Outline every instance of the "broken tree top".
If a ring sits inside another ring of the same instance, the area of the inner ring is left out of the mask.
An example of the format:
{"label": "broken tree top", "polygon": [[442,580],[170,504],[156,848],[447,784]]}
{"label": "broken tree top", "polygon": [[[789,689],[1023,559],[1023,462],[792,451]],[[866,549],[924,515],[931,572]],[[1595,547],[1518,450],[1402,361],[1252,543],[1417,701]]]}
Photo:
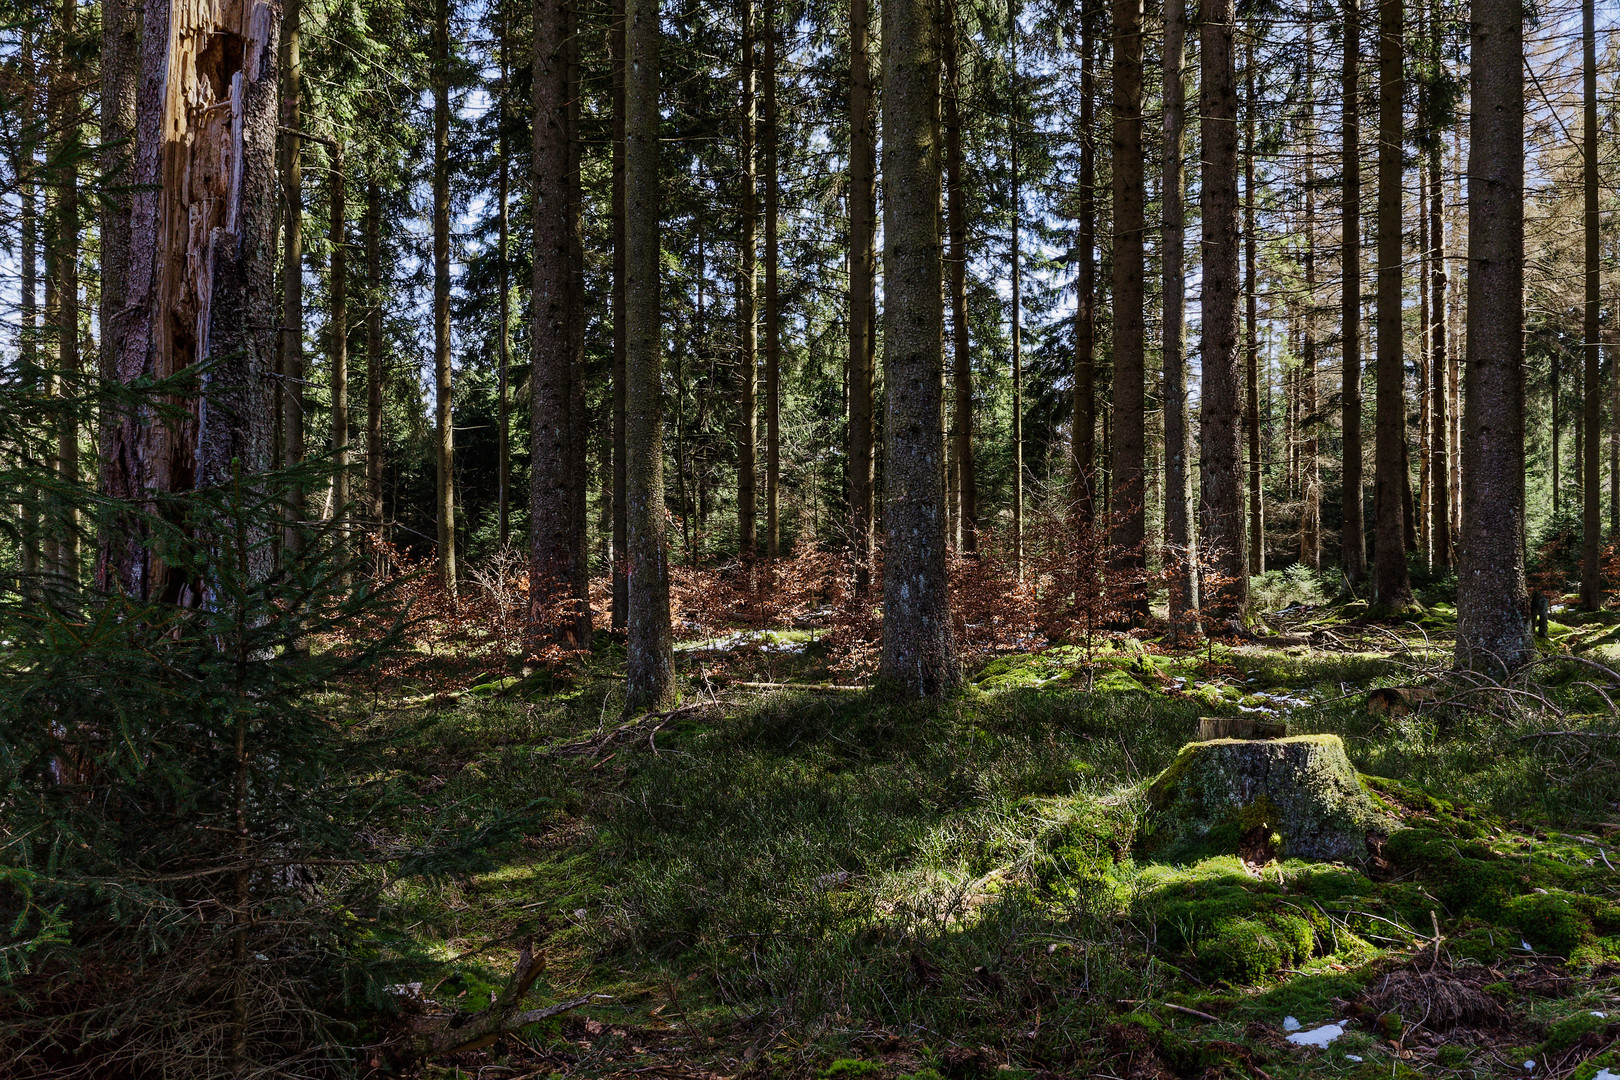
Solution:
{"label": "broken tree top", "polygon": [[1148,798],[1152,813],[1141,849],[1157,858],[1184,860],[1219,854],[1242,854],[1254,861],[1287,857],[1334,861],[1366,858],[1368,832],[1387,832],[1394,824],[1367,790],[1346,755],[1342,741],[1336,735],[1305,735],[1269,740],[1220,739],[1186,744],[1172,763],[1149,787]]}

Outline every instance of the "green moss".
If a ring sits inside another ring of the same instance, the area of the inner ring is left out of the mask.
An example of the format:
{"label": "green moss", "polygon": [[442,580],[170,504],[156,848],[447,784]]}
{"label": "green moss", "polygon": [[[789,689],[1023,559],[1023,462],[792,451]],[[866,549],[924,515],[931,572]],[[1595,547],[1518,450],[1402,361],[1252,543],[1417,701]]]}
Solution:
{"label": "green moss", "polygon": [[1264,916],[1218,918],[1207,933],[1201,936],[1196,945],[1196,957],[1211,974],[1235,983],[1250,984],[1296,966],[1309,958],[1314,947],[1315,935],[1310,923],[1297,915],[1273,912]]}
{"label": "green moss", "polygon": [[858,1059],[840,1059],[833,1062],[818,1073],[818,1077],[828,1080],[835,1078],[844,1078],[850,1080],[860,1077],[873,1077],[882,1075],[883,1067],[880,1063]]}
{"label": "green moss", "polygon": [[1603,937],[1578,946],[1570,952],[1570,966],[1577,968],[1589,968],[1611,963],[1620,963],[1620,935]]}
{"label": "green moss", "polygon": [[1584,1010],[1557,1020],[1548,1027],[1542,1049],[1543,1053],[1560,1054],[1568,1050],[1584,1036],[1591,1033],[1604,1031],[1611,1026],[1620,1026],[1620,1022],[1608,1015],[1600,1016],[1589,1010]]}
{"label": "green moss", "polygon": [[1567,955],[1578,946],[1589,933],[1589,923],[1578,907],[1566,893],[1529,893],[1509,900],[1505,906],[1505,915],[1527,939],[1541,949]]}

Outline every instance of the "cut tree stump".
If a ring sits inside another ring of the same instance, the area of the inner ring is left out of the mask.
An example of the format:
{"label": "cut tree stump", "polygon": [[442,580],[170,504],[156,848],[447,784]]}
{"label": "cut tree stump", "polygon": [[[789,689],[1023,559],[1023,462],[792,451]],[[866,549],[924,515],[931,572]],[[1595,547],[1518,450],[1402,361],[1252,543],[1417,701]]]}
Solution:
{"label": "cut tree stump", "polygon": [[1152,815],[1139,849],[1154,858],[1182,862],[1219,854],[1239,854],[1254,864],[1285,857],[1332,861],[1366,859],[1368,833],[1387,833],[1396,824],[1369,793],[1348,760],[1341,740],[1336,735],[1308,735],[1268,740],[1219,739],[1188,744],[1147,790]]}

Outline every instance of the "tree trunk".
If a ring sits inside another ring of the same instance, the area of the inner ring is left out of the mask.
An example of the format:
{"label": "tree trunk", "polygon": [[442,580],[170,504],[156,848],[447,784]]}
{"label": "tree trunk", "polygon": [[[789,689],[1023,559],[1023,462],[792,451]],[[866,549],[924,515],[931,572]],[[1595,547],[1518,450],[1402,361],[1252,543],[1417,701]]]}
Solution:
{"label": "tree trunk", "polygon": [[574,290],[571,283],[572,245],[568,123],[567,0],[537,0],[534,13],[532,168],[535,182],[532,231],[534,250],[532,287],[531,458],[529,545],[529,631],[538,639],[582,646],[574,593],[576,562],[584,554],[576,549],[574,491]]}
{"label": "tree trunk", "polygon": [[738,342],[737,375],[738,516],[739,550],[745,558],[755,553],[757,534],[756,448],[757,444],[757,231],[756,116],[754,0],[741,0],[740,116],[738,150],[741,193],[738,226],[738,253],[739,277],[737,291]]}
{"label": "tree trunk", "polygon": [[1163,209],[1162,272],[1163,310],[1163,365],[1166,561],[1170,568],[1169,611],[1172,634],[1191,631],[1189,616],[1199,606],[1196,546],[1190,522],[1191,489],[1187,455],[1188,427],[1188,393],[1185,348],[1185,311],[1184,248],[1185,240],[1184,173],[1186,0],[1163,0],[1165,39],[1163,170],[1161,185]]}
{"label": "tree trunk", "polygon": [[[281,116],[282,134],[282,253],[281,404],[280,463],[294,469],[302,463],[304,451],[304,399],[305,365],[303,349],[303,291],[301,134],[302,124],[300,37],[303,0],[285,0],[283,16]],[[302,549],[302,523],[306,516],[304,485],[295,479],[287,491],[287,523],[282,542],[286,552],[295,553]]]}
{"label": "tree trunk", "polygon": [[510,530],[510,296],[509,265],[509,154],[507,144],[507,99],[510,83],[508,50],[509,28],[503,8],[499,50],[500,86],[497,109],[498,149],[499,159],[497,185],[498,238],[497,243],[499,306],[497,381],[498,462],[497,467],[499,544],[503,549],[509,544]]}
{"label": "tree trunk", "polygon": [[1523,6],[1516,0],[1475,0],[1471,10],[1470,118],[1467,333],[1463,456],[1468,464],[1463,473],[1463,528],[1459,545],[1457,661],[1461,666],[1511,671],[1535,655],[1527,606],[1524,560],[1525,528],[1523,310],[1523,196],[1524,140]]}
{"label": "tree trunk", "polygon": [[1202,343],[1201,486],[1200,534],[1211,577],[1206,579],[1205,610],[1223,619],[1242,618],[1248,602],[1248,560],[1244,544],[1238,338],[1238,152],[1233,0],[1204,0],[1200,31],[1200,132],[1204,158],[1201,199],[1203,260],[1201,298]]}
{"label": "tree trunk", "polygon": [[[36,114],[34,35],[25,27],[21,32],[18,53],[21,86],[18,98],[16,155],[12,164],[21,202],[20,215],[19,335],[18,350],[25,387],[36,388],[38,376],[38,265],[39,247],[38,194],[36,179],[39,124]],[[20,558],[23,577],[32,583],[41,570],[38,493],[25,489],[20,510]],[[103,462],[110,462],[110,429],[104,431]],[[104,429],[111,419],[110,415],[104,419]],[[102,487],[108,487],[105,474]],[[104,369],[109,362],[104,356]],[[25,459],[24,464],[35,464]]]}
{"label": "tree trunk", "polygon": [[1246,54],[1246,97],[1244,111],[1244,204],[1243,208],[1246,371],[1245,423],[1248,443],[1248,572],[1256,575],[1265,571],[1265,545],[1259,393],[1259,355],[1257,298],[1257,232],[1255,210],[1255,115],[1258,105],[1255,95],[1255,65],[1251,45]]}
{"label": "tree trunk", "polygon": [[1315,116],[1315,23],[1307,20],[1305,59],[1306,79],[1304,96],[1305,120],[1303,135],[1304,155],[1304,275],[1305,289],[1299,381],[1303,392],[1298,402],[1300,444],[1299,490],[1302,502],[1300,562],[1315,571],[1320,568],[1320,518],[1321,488],[1320,484],[1316,314],[1317,310],[1316,237]]}
{"label": "tree trunk", "polygon": [[[118,190],[101,201],[99,222],[101,255],[99,326],[100,376],[112,378],[112,333],[118,313],[126,306],[130,254],[131,200],[125,189],[131,180],[128,173],[134,153],[137,87],[140,65],[140,5],[134,0],[102,0],[100,154],[99,164],[105,184]],[[111,414],[104,414],[98,438],[103,473],[110,452]],[[24,72],[25,95],[32,76]],[[32,208],[25,203],[25,214]]]}
{"label": "tree trunk", "polygon": [[574,638],[587,647],[592,639],[587,503],[588,464],[587,459],[587,405],[585,391],[585,264],[583,227],[582,146],[580,138],[581,68],[579,61],[579,35],[575,0],[564,0],[565,27],[566,101],[564,134],[566,149],[566,215],[567,255],[570,437],[566,455],[569,498],[569,541],[572,565],[571,588]]}
{"label": "tree trunk", "polygon": [[383,345],[381,258],[381,193],[373,162],[367,186],[366,232],[367,318],[366,337],[367,359],[367,413],[366,472],[370,516],[381,540],[384,515],[383,492]]}
{"label": "tree trunk", "polygon": [[1096,423],[1095,386],[1095,255],[1096,239],[1095,146],[1095,2],[1086,2],[1081,7],[1081,62],[1079,216],[1076,242],[1079,262],[1076,284],[1075,342],[1072,413],[1072,456],[1074,465],[1076,518],[1083,529],[1094,524],[1097,493],[1095,429]]}
{"label": "tree trunk", "polygon": [[887,0],[882,9],[884,53],[883,119],[885,315],[884,362],[886,391],[885,444],[885,553],[881,678],[908,697],[932,697],[944,693],[959,681],[947,591],[942,440],[943,317],[939,226],[940,158],[938,121],[940,68],[938,0]]}
{"label": "tree trunk", "polygon": [[1019,97],[1017,47],[1017,4],[1008,4],[1009,66],[1009,96],[1011,100],[1008,122],[1010,181],[1010,273],[1011,309],[1010,313],[1011,375],[1011,427],[1013,486],[1013,522],[1012,551],[1015,571],[1021,581],[1024,569],[1024,490],[1023,407],[1021,259],[1020,239],[1021,194],[1018,151]]}
{"label": "tree trunk", "polygon": [[1114,74],[1112,283],[1114,303],[1112,482],[1118,510],[1111,523],[1112,564],[1121,596],[1122,613],[1134,623],[1141,623],[1149,614],[1145,580],[1145,432],[1144,157],[1142,141],[1143,55],[1143,0],[1114,0]]}
{"label": "tree trunk", "polygon": [[775,0],[764,0],[764,81],[763,96],[764,118],[765,218],[765,332],[766,427],[766,495],[767,513],[766,538],[767,556],[777,558],[780,546],[779,494],[780,480],[780,301],[778,283],[779,237],[778,117],[776,104],[777,62],[777,17]]}
{"label": "tree trunk", "polygon": [[344,146],[340,138],[333,144],[328,198],[330,213],[329,325],[328,329],[331,388],[331,440],[334,455],[332,489],[333,514],[337,524],[340,558],[347,559],[350,464],[348,398],[349,383],[348,356],[346,199]]}
{"label": "tree trunk", "polygon": [[[1429,290],[1430,258],[1429,218],[1425,211],[1428,202],[1429,182],[1426,157],[1420,154],[1418,158],[1418,282],[1419,306],[1416,368],[1419,394],[1418,469],[1419,490],[1417,508],[1418,549],[1426,568],[1433,567],[1433,554],[1431,525],[1432,497],[1430,486],[1433,415],[1432,402],[1435,380],[1429,361],[1429,351],[1431,327]],[[1427,88],[1419,88],[1419,127],[1427,125]]]}
{"label": "tree trunk", "polygon": [[628,558],[628,649],[626,711],[663,709],[675,695],[663,483],[660,290],[659,101],[659,0],[626,0],[625,152],[626,326],[626,451]]}
{"label": "tree trunk", "polygon": [[611,295],[613,351],[612,372],[612,535],[609,568],[611,591],[610,625],[616,629],[627,627],[629,601],[627,555],[628,551],[626,438],[627,434],[626,363],[627,359],[626,226],[626,100],[627,0],[612,0],[610,38],[612,71],[613,143],[611,158],[612,182],[612,214],[614,234]]}
{"label": "tree trunk", "polygon": [[[147,5],[137,112],[127,304],[113,315],[113,375],[127,385],[207,364],[199,395],[182,402],[178,418],[144,405],[116,416],[109,428],[108,495],[150,507],[147,492],[177,492],[229,482],[236,464],[247,475],[269,467],[274,353],[274,212],[279,10],[267,0],[250,0],[226,13],[177,2]],[[150,549],[150,529],[132,515],[107,537],[99,568],[100,585],[139,599],[197,604],[204,601],[206,585],[190,577],[187,568],[167,565]],[[268,573],[267,546],[256,543],[252,574]],[[221,51],[214,44],[228,41],[241,46]]]}
{"label": "tree trunk", "polygon": [[973,446],[973,378],[966,295],[967,221],[961,142],[961,79],[956,19],[953,8],[942,20],[942,43],[944,70],[944,143],[949,254],[946,267],[951,299],[951,338],[953,349],[954,429],[954,462],[958,495],[960,550],[965,553],[976,553],[978,536],[976,475]]}
{"label": "tree trunk", "polygon": [[1341,87],[1342,164],[1341,289],[1343,486],[1343,523],[1341,535],[1341,569],[1351,586],[1359,584],[1367,573],[1363,505],[1361,357],[1361,261],[1359,67],[1361,41],[1358,0],[1343,0],[1343,61]]}
{"label": "tree trunk", "polygon": [[1410,475],[1407,469],[1402,273],[1403,245],[1402,155],[1404,151],[1403,64],[1404,0],[1379,0],[1380,76],[1378,239],[1377,354],[1375,489],[1376,536],[1372,602],[1378,609],[1392,615],[1407,610],[1413,602],[1405,558]]}
{"label": "tree trunk", "polygon": [[1584,202],[1584,264],[1585,292],[1583,341],[1585,356],[1584,380],[1583,533],[1581,589],[1581,607],[1593,612],[1603,607],[1604,595],[1600,557],[1602,524],[1599,447],[1601,436],[1602,398],[1600,340],[1600,292],[1598,166],[1598,122],[1594,0],[1583,0],[1584,88],[1583,174]]}
{"label": "tree trunk", "polygon": [[[79,73],[76,62],[69,54],[68,44],[76,35],[77,0],[61,0],[56,24],[57,46],[49,93],[49,112],[56,145],[51,156],[57,160],[53,178],[55,192],[48,235],[54,249],[48,261],[54,270],[56,363],[64,394],[79,394],[81,366],[79,334],[79,244],[80,216],[78,178],[81,139]],[[77,584],[81,570],[78,511],[65,499],[53,525],[59,530],[55,548],[57,558],[52,570],[66,582]],[[72,410],[65,410],[57,428],[57,472],[64,486],[73,487],[79,482],[78,421]]]}
{"label": "tree trunk", "polygon": [[436,497],[438,568],[441,585],[452,598],[457,590],[455,513],[454,509],[454,443],[450,325],[449,181],[448,141],[449,131],[449,0],[436,0],[432,65],[434,104],[433,239],[434,284],[435,410],[437,458]]}
{"label": "tree trunk", "polygon": [[856,555],[856,590],[863,594],[868,590],[874,551],[874,454],[873,391],[875,360],[876,176],[874,120],[869,49],[869,0],[851,0],[849,101],[850,117],[849,273],[850,335],[847,369],[849,526]]}
{"label": "tree trunk", "polygon": [[[1443,570],[1452,565],[1450,481],[1451,415],[1449,408],[1448,376],[1449,372],[1446,326],[1446,298],[1447,276],[1445,265],[1444,201],[1439,132],[1433,132],[1428,150],[1430,183],[1429,194],[1429,241],[1433,252],[1430,267],[1430,309],[1431,329],[1429,371],[1432,388],[1431,452],[1432,548],[1434,566]],[[1434,54],[1438,55],[1439,25],[1438,0],[1431,0],[1431,24],[1435,29]]]}

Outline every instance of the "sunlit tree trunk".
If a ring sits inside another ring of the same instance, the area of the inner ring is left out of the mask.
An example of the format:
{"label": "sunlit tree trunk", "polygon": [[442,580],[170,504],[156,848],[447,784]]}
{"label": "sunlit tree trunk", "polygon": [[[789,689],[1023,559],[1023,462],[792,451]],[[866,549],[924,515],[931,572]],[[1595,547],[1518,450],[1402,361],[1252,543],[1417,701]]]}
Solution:
{"label": "sunlit tree trunk", "polygon": [[766,459],[766,551],[770,558],[778,557],[780,544],[780,300],[778,287],[779,231],[778,121],[776,101],[777,79],[777,18],[775,0],[764,0],[764,86],[763,90],[765,194],[765,305]]}
{"label": "sunlit tree trunk", "polygon": [[856,556],[856,589],[863,594],[869,586],[874,549],[874,424],[875,312],[876,160],[869,38],[869,0],[851,0],[849,101],[850,121],[849,268],[849,349],[847,362],[849,526]]}
{"label": "sunlit tree trunk", "polygon": [[1163,207],[1162,276],[1163,314],[1163,374],[1165,473],[1165,542],[1173,576],[1169,591],[1169,612],[1173,634],[1189,632],[1188,615],[1199,607],[1195,540],[1191,528],[1191,473],[1187,458],[1188,393],[1185,345],[1185,292],[1184,269],[1185,219],[1184,193],[1186,0],[1163,0],[1165,44],[1162,199]]}
{"label": "sunlit tree trunk", "polygon": [[1255,115],[1258,105],[1255,96],[1255,67],[1252,45],[1246,55],[1246,98],[1244,110],[1244,199],[1243,203],[1246,403],[1244,412],[1248,446],[1248,573],[1259,574],[1265,571],[1265,539],[1259,395],[1259,365],[1257,267],[1258,250],[1255,204]]}
{"label": "sunlit tree trunk", "polygon": [[967,220],[961,142],[961,79],[957,28],[954,13],[947,13],[942,22],[942,43],[944,70],[944,98],[943,103],[948,245],[946,269],[951,304],[951,340],[953,352],[954,446],[960,549],[966,553],[977,552],[977,483],[973,447],[973,378],[966,298]]}
{"label": "sunlit tree trunk", "polygon": [[1205,611],[1227,619],[1243,616],[1248,601],[1248,570],[1243,528],[1240,385],[1238,342],[1239,257],[1237,103],[1234,45],[1234,0],[1204,0],[1200,30],[1200,131],[1203,154],[1201,203],[1203,260],[1201,296],[1202,349],[1200,535],[1211,577],[1205,580]]}
{"label": "sunlit tree trunk", "polygon": [[1341,92],[1342,163],[1341,290],[1343,489],[1343,523],[1341,535],[1341,569],[1351,586],[1359,584],[1367,573],[1363,505],[1361,355],[1361,298],[1362,276],[1361,258],[1359,69],[1361,34],[1358,0],[1343,0],[1343,42]]}
{"label": "sunlit tree trunk", "polygon": [[1304,270],[1305,291],[1302,327],[1301,366],[1299,376],[1302,392],[1297,406],[1307,430],[1301,431],[1299,488],[1302,501],[1300,562],[1314,570],[1320,567],[1321,540],[1320,536],[1321,494],[1318,433],[1320,429],[1318,376],[1316,236],[1317,232],[1315,154],[1315,23],[1307,21],[1306,31],[1304,107],[1306,111],[1303,133],[1304,153]]}
{"label": "sunlit tree trunk", "polygon": [[1583,385],[1583,415],[1585,452],[1583,459],[1583,526],[1581,607],[1592,612],[1603,607],[1604,595],[1600,558],[1602,521],[1600,481],[1600,452],[1602,401],[1600,338],[1600,259],[1599,240],[1597,72],[1594,0],[1583,0],[1584,107],[1583,114],[1584,275],[1585,283],[1583,334],[1585,366]]}
{"label": "sunlit tree trunk", "polygon": [[882,9],[883,62],[885,337],[885,554],[880,678],[908,697],[931,697],[945,692],[959,682],[947,592],[943,457],[942,346],[943,317],[939,209],[940,183],[939,83],[940,67],[938,0],[886,0]]}
{"label": "sunlit tree trunk", "polygon": [[[285,0],[283,17],[281,114],[282,282],[282,315],[280,361],[281,398],[279,459],[283,466],[294,467],[302,462],[305,447],[304,424],[305,359],[303,350],[304,306],[303,302],[302,165],[302,73],[300,47],[303,0]],[[290,553],[302,548],[302,522],[306,515],[303,484],[295,482],[287,492],[287,524],[281,544]]]}
{"label": "sunlit tree trunk", "polygon": [[381,267],[381,190],[372,164],[366,192],[366,248],[367,306],[366,338],[367,360],[367,409],[366,474],[370,515],[381,539],[384,516],[383,487],[384,446],[383,441],[383,322],[382,317],[383,293]]}
{"label": "sunlit tree trunk", "polygon": [[432,188],[433,212],[434,346],[436,453],[436,501],[438,572],[442,587],[453,597],[457,590],[454,463],[450,307],[449,196],[449,0],[435,0],[435,15],[432,66],[434,164]]}
{"label": "sunlit tree trunk", "polygon": [[1112,483],[1118,507],[1110,533],[1114,569],[1126,582],[1121,606],[1134,623],[1148,616],[1146,585],[1128,580],[1145,574],[1145,468],[1144,169],[1145,162],[1142,141],[1143,0],[1114,0],[1114,75],[1112,280],[1114,303]]}
{"label": "sunlit tree trunk", "polygon": [[1528,614],[1524,562],[1525,535],[1523,281],[1523,198],[1524,144],[1523,5],[1517,0],[1474,0],[1471,11],[1470,117],[1467,334],[1463,446],[1463,526],[1459,544],[1457,661],[1460,665],[1499,671],[1515,669],[1535,654]]}
{"label": "sunlit tree trunk", "polygon": [[659,0],[626,0],[625,150],[626,330],[626,447],[628,554],[628,619],[627,710],[655,710],[665,707],[675,695],[663,478],[660,291],[659,66]]}
{"label": "sunlit tree trunk", "polygon": [[611,298],[613,360],[612,365],[612,415],[611,548],[609,566],[611,593],[610,625],[615,629],[627,627],[628,614],[627,548],[628,544],[627,504],[626,413],[627,302],[626,287],[626,172],[626,66],[627,0],[612,0],[610,42],[612,72],[613,144],[611,153],[613,242]]}
{"label": "sunlit tree trunk", "polygon": [[[47,226],[48,264],[55,301],[53,306],[56,367],[65,393],[75,394],[82,390],[79,327],[79,262],[80,254],[79,157],[82,149],[79,80],[83,77],[68,45],[77,34],[77,0],[60,0],[54,29],[57,41],[48,94],[48,105],[54,163]],[[54,516],[57,535],[52,547],[57,557],[51,569],[64,580],[77,582],[81,569],[78,513],[74,506],[64,503]],[[57,431],[56,462],[59,477],[66,487],[79,483],[79,425],[74,410],[64,410]]]}
{"label": "sunlit tree trunk", "polygon": [[332,502],[340,543],[346,551],[350,496],[349,487],[350,448],[348,391],[349,387],[348,354],[346,185],[344,147],[340,137],[333,145],[328,194],[330,217],[329,235],[331,248],[329,273],[328,350],[331,385],[331,440],[334,456],[333,463]]}
{"label": "sunlit tree trunk", "polygon": [[736,419],[738,458],[737,488],[739,551],[746,557],[756,550],[757,534],[757,367],[758,363],[757,320],[757,190],[756,139],[757,114],[754,9],[755,0],[741,0],[740,120],[738,150],[741,191],[738,224],[738,267],[737,304],[738,334]]}
{"label": "sunlit tree trunk", "polygon": [[1072,455],[1075,473],[1075,500],[1077,517],[1084,527],[1094,522],[1097,491],[1095,430],[1096,424],[1095,387],[1095,259],[1096,237],[1095,148],[1095,0],[1081,4],[1081,51],[1079,214],[1076,243],[1079,264],[1076,282],[1075,347],[1072,400]]}
{"label": "sunlit tree trunk", "polygon": [[1382,610],[1393,613],[1406,610],[1413,601],[1405,557],[1407,522],[1411,512],[1406,423],[1403,324],[1403,221],[1404,75],[1403,64],[1404,0],[1379,0],[1380,79],[1378,235],[1377,355],[1375,489],[1376,537],[1372,600]]}

